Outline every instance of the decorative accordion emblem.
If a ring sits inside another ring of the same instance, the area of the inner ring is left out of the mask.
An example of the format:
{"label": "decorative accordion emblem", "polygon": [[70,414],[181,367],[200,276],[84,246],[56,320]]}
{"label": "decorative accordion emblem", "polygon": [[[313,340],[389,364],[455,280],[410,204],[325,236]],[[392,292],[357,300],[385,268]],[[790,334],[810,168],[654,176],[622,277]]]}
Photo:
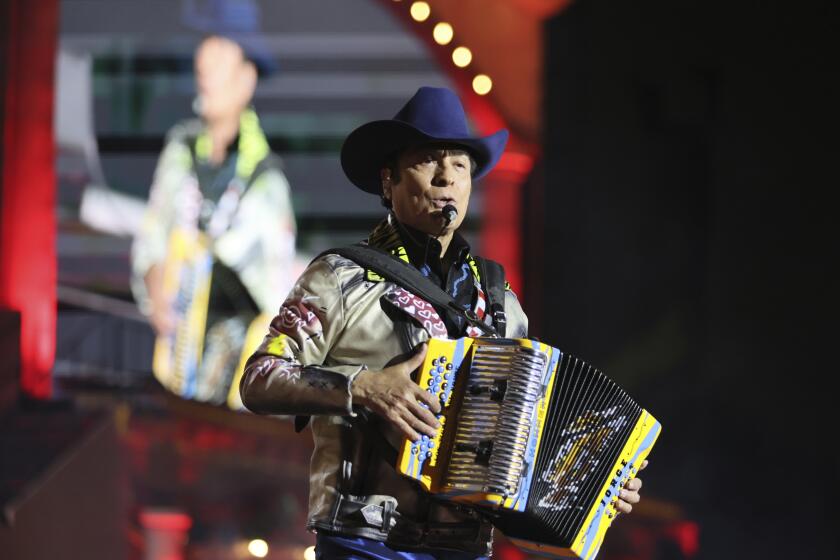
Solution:
{"label": "decorative accordion emblem", "polygon": [[430,339],[426,360],[419,371],[417,382],[441,399],[440,429],[434,439],[424,436],[419,442],[404,441],[397,462],[397,469],[440,497],[480,509],[507,537],[521,547],[546,556],[594,559],[616,512],[615,505],[620,488],[634,475],[650,451],[661,430],[660,424],[609,378],[591,366],[548,345],[528,339],[463,338],[458,340]]}

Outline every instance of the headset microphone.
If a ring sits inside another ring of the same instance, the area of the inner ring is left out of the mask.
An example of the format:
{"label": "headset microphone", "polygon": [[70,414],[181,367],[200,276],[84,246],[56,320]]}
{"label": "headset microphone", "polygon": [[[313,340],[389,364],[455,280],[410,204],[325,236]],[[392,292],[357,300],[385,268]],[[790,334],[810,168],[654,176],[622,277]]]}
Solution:
{"label": "headset microphone", "polygon": [[451,224],[456,219],[458,214],[457,210],[454,205],[448,204],[443,207],[442,212],[443,217],[447,225]]}

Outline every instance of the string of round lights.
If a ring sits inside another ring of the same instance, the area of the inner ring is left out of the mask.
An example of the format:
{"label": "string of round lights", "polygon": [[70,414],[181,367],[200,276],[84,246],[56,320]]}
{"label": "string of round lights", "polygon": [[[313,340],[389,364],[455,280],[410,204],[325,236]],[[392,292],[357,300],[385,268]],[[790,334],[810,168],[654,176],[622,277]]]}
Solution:
{"label": "string of round lights", "polygon": [[[455,37],[454,27],[448,22],[440,21],[435,24],[432,31],[432,36],[435,42],[442,47],[450,45]],[[473,53],[469,48],[463,45],[456,45],[451,52],[451,59],[454,65],[463,69],[467,69],[473,61]],[[409,14],[414,21],[421,23],[428,21],[432,14],[430,3],[423,1],[413,1],[409,7]],[[493,84],[492,80],[487,74],[476,74],[471,81],[474,92],[479,95],[486,95],[492,90]],[[397,3],[401,0],[393,0]]]}

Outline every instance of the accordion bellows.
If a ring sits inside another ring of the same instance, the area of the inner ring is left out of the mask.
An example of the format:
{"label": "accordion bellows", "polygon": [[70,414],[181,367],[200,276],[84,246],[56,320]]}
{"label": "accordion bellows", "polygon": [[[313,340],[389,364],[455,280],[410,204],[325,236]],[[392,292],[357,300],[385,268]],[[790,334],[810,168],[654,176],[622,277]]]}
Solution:
{"label": "accordion bellows", "polygon": [[443,406],[439,418],[441,426],[436,437],[423,436],[419,442],[404,441],[397,460],[397,469],[440,497],[477,508],[516,545],[545,556],[594,559],[616,512],[615,501],[622,486],[635,475],[661,432],[661,425],[623,390],[597,369],[549,345],[530,339],[464,338],[455,340],[430,339],[426,359],[417,376],[418,384],[439,396]]}

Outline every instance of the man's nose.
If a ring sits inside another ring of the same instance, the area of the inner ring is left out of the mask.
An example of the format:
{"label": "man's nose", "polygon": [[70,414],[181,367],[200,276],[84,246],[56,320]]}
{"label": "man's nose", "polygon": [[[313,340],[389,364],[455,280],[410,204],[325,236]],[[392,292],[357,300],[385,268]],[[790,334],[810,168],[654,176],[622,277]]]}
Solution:
{"label": "man's nose", "polygon": [[434,178],[433,185],[436,186],[445,187],[454,184],[455,178],[455,171],[453,166],[445,164],[438,165]]}

